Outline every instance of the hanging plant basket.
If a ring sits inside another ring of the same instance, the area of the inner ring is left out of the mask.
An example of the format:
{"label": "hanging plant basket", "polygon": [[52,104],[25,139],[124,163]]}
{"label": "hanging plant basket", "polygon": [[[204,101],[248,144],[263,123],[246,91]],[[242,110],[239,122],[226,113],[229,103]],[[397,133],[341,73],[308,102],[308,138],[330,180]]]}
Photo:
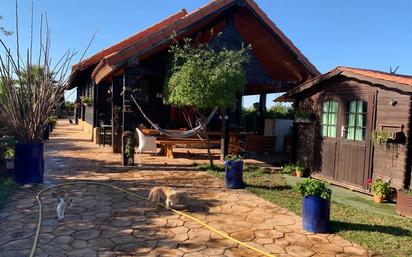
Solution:
{"label": "hanging plant basket", "polygon": [[93,105],[93,101],[90,97],[84,96],[82,96],[81,99],[81,103],[86,106],[91,106]]}

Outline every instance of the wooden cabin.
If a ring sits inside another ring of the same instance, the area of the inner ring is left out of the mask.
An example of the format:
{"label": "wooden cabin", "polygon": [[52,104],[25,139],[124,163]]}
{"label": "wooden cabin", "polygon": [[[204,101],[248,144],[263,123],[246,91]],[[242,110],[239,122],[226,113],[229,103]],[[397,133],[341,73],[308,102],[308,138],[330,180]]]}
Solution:
{"label": "wooden cabin", "polygon": [[368,180],[382,176],[386,181],[390,180],[393,187],[400,188],[409,188],[411,184],[411,116],[412,76],[408,76],[362,69],[343,67],[338,67],[333,70],[317,77],[287,92],[275,101],[294,101],[299,110],[311,113],[311,121],[303,121],[295,122],[296,144],[295,158],[300,162],[309,167],[314,175],[348,187],[364,190],[368,190]]}
{"label": "wooden cabin", "polygon": [[[260,94],[261,109],[266,105],[266,93],[284,92],[319,75],[318,71],[252,0],[215,0],[204,6],[189,13],[184,9],[156,24],[118,43],[103,50],[84,60],[80,64],[73,67],[73,78],[70,82],[70,88],[77,88],[76,122],[90,135],[90,139],[97,140],[96,130],[100,123],[112,124],[112,144],[114,152],[119,152],[118,144],[122,131],[131,130],[139,124],[148,124],[131,101],[130,93],[136,94],[137,100],[151,120],[166,128],[180,128],[185,126],[180,111],[163,103],[163,87],[169,59],[168,49],[173,42],[171,35],[180,40],[188,37],[200,43],[208,43],[217,48],[239,49],[243,43],[252,45],[250,62],[245,67],[247,82],[244,92],[240,92],[229,113],[230,127],[239,127],[242,102],[242,95]],[[218,114],[211,125],[214,129],[221,129]],[[86,105],[80,103],[80,99],[85,96],[92,100],[92,104]],[[263,117],[261,126],[263,129],[264,123]]]}

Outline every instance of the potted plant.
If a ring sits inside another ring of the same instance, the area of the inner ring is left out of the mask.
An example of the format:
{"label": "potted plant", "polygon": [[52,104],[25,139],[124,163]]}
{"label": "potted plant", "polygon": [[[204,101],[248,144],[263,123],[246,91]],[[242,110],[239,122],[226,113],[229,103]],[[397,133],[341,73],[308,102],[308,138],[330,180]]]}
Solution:
{"label": "potted plant", "polygon": [[53,117],[52,115],[49,119],[49,123],[52,127],[53,130],[55,127],[56,127],[58,119],[58,117],[54,115]]}
{"label": "potted plant", "polygon": [[123,150],[122,157],[123,165],[126,166],[133,166],[134,164],[135,146],[135,142],[134,133],[129,131],[126,131],[122,133],[122,140],[123,144],[122,148]]}
{"label": "potted plant", "polygon": [[374,201],[377,203],[382,203],[384,198],[390,194],[391,188],[388,182],[383,181],[383,178],[381,177],[379,178],[377,178],[372,184],[371,182],[370,188],[374,196]]}
{"label": "potted plant", "polygon": [[93,103],[93,101],[90,97],[86,96],[81,96],[80,99],[82,104],[87,106],[91,106]]}
{"label": "potted plant", "polygon": [[[15,138],[16,142],[14,150],[14,168],[15,180],[19,183],[39,183],[43,182],[44,174],[44,151],[43,134],[48,132],[48,120],[61,103],[62,98],[69,82],[72,78],[69,72],[75,73],[76,67],[72,70],[71,64],[74,54],[70,51],[64,54],[63,58],[53,58],[53,60],[58,59],[58,62],[52,63],[50,49],[50,38],[48,33],[49,28],[41,30],[39,37],[40,42],[39,58],[32,58],[31,54],[24,55],[20,53],[33,53],[38,51],[31,46],[27,51],[20,49],[20,51],[13,52],[9,49],[18,49],[20,46],[11,46],[0,37],[0,47],[4,49],[0,53],[0,58],[6,61],[0,62],[0,103],[0,123],[7,129],[8,133]],[[19,62],[21,65],[14,65]]]}
{"label": "potted plant", "polygon": [[396,213],[400,215],[408,217],[412,217],[412,190],[398,190],[397,194],[396,209]]}
{"label": "potted plant", "polygon": [[243,161],[240,155],[227,155],[225,158],[225,186],[230,189],[240,189],[244,188],[243,175]]}
{"label": "potted plant", "polygon": [[49,132],[53,132],[54,129],[57,123],[57,118],[56,116],[52,116],[47,120],[49,121],[48,126],[49,128]]}
{"label": "potted plant", "polygon": [[304,167],[300,164],[295,164],[293,168],[294,169],[294,173],[296,177],[302,177],[304,169]]}
{"label": "potted plant", "polygon": [[387,144],[390,138],[390,134],[388,131],[384,130],[373,130],[371,134],[372,136],[372,141],[374,145],[378,145],[376,144],[383,146],[387,146]]}
{"label": "potted plant", "polygon": [[306,179],[303,181],[297,183],[296,188],[298,192],[300,192],[303,197],[302,204],[302,214],[303,226],[306,231],[317,233],[323,233],[329,231],[330,211],[330,207],[331,189],[327,187],[325,183],[314,179]]}
{"label": "potted plant", "polygon": [[12,148],[8,148],[5,152],[4,154],[4,158],[6,162],[6,168],[7,170],[11,170],[14,169],[14,150]]}

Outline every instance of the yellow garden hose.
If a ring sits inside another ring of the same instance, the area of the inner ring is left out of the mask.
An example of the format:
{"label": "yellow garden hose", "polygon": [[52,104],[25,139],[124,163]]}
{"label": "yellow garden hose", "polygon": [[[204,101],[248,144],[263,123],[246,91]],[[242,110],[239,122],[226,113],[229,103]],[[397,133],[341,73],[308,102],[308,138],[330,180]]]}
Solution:
{"label": "yellow garden hose", "polygon": [[[129,191],[120,187],[109,184],[97,182],[92,182],[78,181],[76,182],[71,182],[63,183],[51,186],[41,190],[36,196],[36,199],[38,203],[38,222],[36,231],[31,251],[29,257],[33,257],[35,253],[37,246],[42,220],[42,204],[40,198],[41,194],[51,189],[58,187],[72,185],[80,184],[97,185],[109,187],[127,194],[147,201],[148,199],[135,193]],[[249,245],[234,238],[224,233],[194,217],[186,213],[173,209],[168,209],[171,211],[186,218],[195,222],[201,225],[208,230],[220,236],[240,245],[249,249],[253,251],[268,257],[276,257],[271,254],[257,248]],[[164,205],[160,204],[162,207],[166,207]]]}

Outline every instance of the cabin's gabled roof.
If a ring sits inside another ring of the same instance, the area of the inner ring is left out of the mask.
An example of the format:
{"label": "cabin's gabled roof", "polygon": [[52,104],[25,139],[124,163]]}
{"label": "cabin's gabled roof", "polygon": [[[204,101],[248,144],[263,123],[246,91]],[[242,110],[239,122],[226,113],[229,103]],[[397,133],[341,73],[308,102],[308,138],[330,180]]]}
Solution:
{"label": "cabin's gabled roof", "polygon": [[318,76],[304,83],[299,86],[294,88],[283,95],[273,101],[280,102],[285,102],[292,101],[295,95],[301,93],[306,90],[336,76],[341,75],[346,77],[368,82],[375,84],[384,85],[390,87],[401,89],[407,92],[412,92],[412,76],[408,75],[404,75],[372,70],[359,68],[347,67],[339,66],[334,69],[328,72]]}
{"label": "cabin's gabled roof", "polygon": [[[83,61],[76,68],[76,72],[81,72],[86,69],[92,68],[92,78],[97,83],[101,82],[108,78],[128,63],[132,62],[139,61],[163,49],[172,43],[171,35],[174,34],[179,38],[188,36],[195,31],[204,27],[207,23],[223,14],[227,10],[232,7],[238,5],[245,7],[254,18],[253,25],[249,30],[245,28],[251,22],[251,18],[240,15],[239,14],[235,22],[241,29],[242,36],[247,36],[252,42],[252,49],[255,45],[262,49],[260,55],[265,56],[266,62],[262,64],[269,69],[268,73],[273,74],[278,76],[283,74],[278,67],[272,67],[274,63],[278,66],[284,66],[283,77],[281,75],[279,80],[285,80],[300,83],[320,74],[316,68],[294,45],[277,27],[258,6],[253,0],[214,0],[204,6],[189,13],[183,10],[159,23],[120,42],[102,51]],[[260,30],[256,31],[256,27],[259,22]],[[277,61],[273,59],[280,59]]]}
{"label": "cabin's gabled roof", "polygon": [[79,63],[77,69],[82,70],[86,69],[92,65],[96,64],[104,58],[133,44],[137,41],[167,26],[185,16],[187,12],[184,8],[182,10],[167,18],[162,21],[131,36],[109,47],[104,49],[88,58]]}

